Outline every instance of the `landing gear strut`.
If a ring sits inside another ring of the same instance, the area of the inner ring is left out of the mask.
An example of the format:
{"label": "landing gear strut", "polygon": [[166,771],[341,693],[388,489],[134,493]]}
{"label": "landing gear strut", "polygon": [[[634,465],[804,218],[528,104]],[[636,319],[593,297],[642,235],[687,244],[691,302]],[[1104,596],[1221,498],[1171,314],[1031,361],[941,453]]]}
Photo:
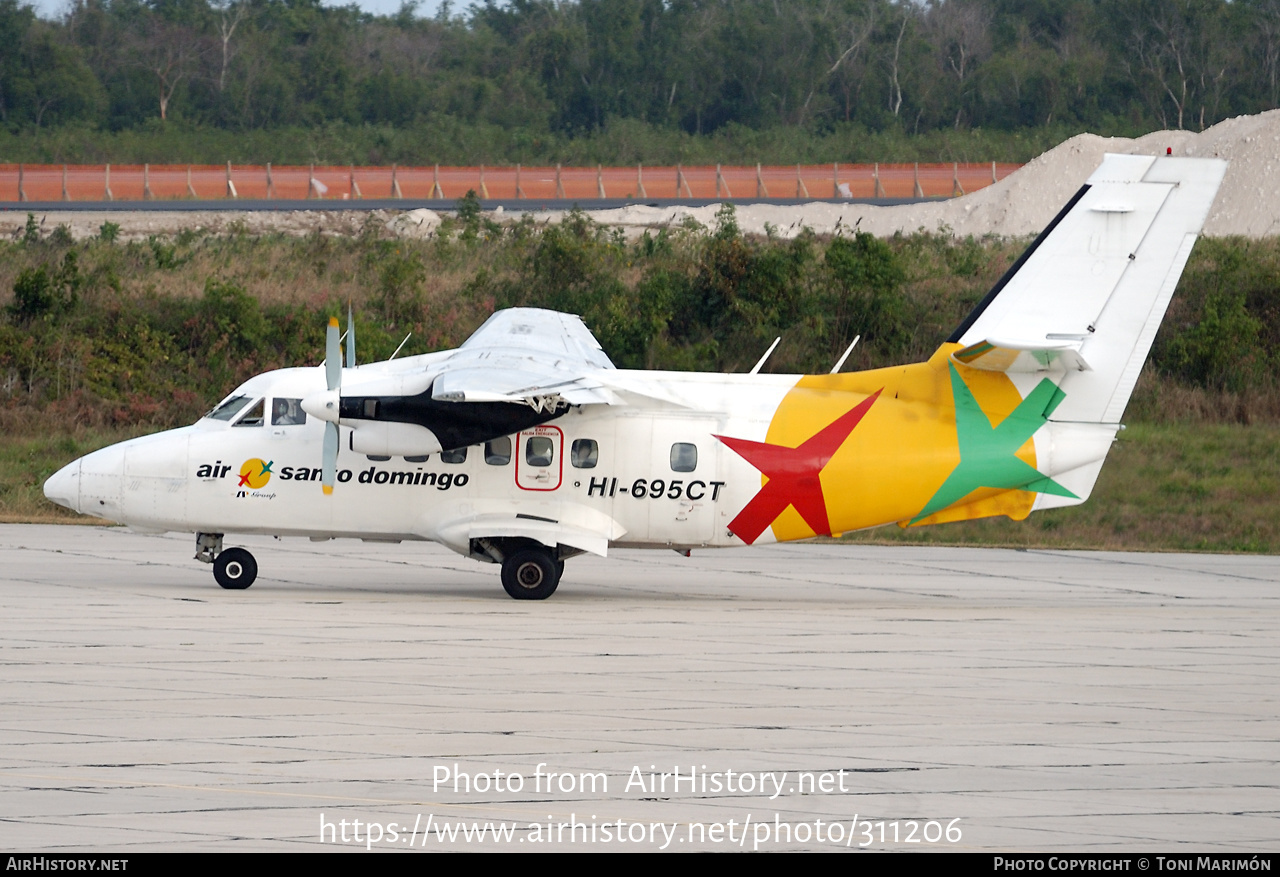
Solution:
{"label": "landing gear strut", "polygon": [[215,579],[219,585],[225,589],[241,590],[250,587],[255,580],[258,572],[256,561],[250,552],[242,548],[222,549],[223,534],[197,533],[197,551],[195,557],[199,561],[212,564]]}
{"label": "landing gear strut", "polygon": [[563,570],[563,562],[556,559],[551,549],[544,546],[537,546],[516,551],[503,558],[501,577],[504,588],[511,598],[522,600],[540,600],[548,598],[555,592]]}

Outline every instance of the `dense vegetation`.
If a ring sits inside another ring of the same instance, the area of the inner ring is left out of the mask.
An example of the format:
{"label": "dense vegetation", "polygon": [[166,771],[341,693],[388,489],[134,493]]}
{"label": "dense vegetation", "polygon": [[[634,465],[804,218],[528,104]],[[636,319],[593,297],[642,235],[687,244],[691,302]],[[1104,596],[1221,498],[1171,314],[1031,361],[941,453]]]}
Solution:
{"label": "dense vegetation", "polygon": [[0,161],[245,161],[365,163],[586,162],[944,160],[1025,160],[1076,131],[1131,135],[1162,127],[1199,129],[1230,116],[1274,108],[1280,101],[1280,5],[1273,0],[945,0],[820,0],[709,2],[702,0],[489,0],[455,16],[447,3],[434,18],[418,17],[411,1],[389,18],[298,0],[78,0],[61,20],[42,21],[20,0],[0,0]]}

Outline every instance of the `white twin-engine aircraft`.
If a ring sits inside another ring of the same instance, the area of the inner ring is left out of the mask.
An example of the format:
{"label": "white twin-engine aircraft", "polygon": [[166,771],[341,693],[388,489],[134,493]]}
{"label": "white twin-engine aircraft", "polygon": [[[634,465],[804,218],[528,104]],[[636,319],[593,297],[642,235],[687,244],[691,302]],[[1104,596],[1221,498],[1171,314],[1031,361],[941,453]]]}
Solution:
{"label": "white twin-engine aircraft", "polygon": [[224,588],[246,589],[257,576],[257,562],[244,548],[222,546],[225,533],[437,542],[471,558],[501,564],[503,588],[516,599],[544,599],[556,591],[566,558],[620,546],[687,550],[800,539],[895,523],[905,527],[997,515],[1021,519],[1032,511],[1081,503],[1089,496],[1175,286],[1226,170],[1222,161],[1112,154],[948,340],[926,363],[846,374],[807,375],[724,374],[618,371],[578,317],[537,309],[498,311],[459,349],[357,366],[351,337],[342,368],[337,320],[330,321],[324,366],[278,370],[250,379],[194,425],[114,445],[73,462],[47,480],[44,494],[59,505],[146,531],[194,531],[198,554]]}

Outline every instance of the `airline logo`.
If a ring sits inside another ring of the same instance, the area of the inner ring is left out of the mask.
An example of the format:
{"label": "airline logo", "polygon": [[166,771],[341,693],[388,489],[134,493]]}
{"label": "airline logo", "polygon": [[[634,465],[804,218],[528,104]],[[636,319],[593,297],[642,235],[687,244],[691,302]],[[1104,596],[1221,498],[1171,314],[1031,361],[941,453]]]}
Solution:
{"label": "airline logo", "polygon": [[239,470],[239,488],[259,489],[265,486],[270,481],[272,473],[271,468],[274,461],[264,461],[259,458],[251,458],[243,463]]}

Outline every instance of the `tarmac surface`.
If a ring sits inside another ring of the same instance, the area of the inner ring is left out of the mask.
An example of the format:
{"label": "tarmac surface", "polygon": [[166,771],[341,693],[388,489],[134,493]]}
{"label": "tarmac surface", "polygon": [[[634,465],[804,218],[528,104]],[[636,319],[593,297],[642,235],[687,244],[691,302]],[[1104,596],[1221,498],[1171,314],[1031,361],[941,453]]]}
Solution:
{"label": "tarmac surface", "polygon": [[633,552],[571,560],[558,593],[546,602],[512,602],[501,590],[496,571],[433,546],[245,538],[262,571],[249,591],[219,590],[188,536],[149,537],[98,527],[0,526],[0,848],[29,851],[98,852],[372,849],[583,850],[891,849],[895,850],[1263,852],[1280,846],[1280,558],[806,544],[705,553]]}

